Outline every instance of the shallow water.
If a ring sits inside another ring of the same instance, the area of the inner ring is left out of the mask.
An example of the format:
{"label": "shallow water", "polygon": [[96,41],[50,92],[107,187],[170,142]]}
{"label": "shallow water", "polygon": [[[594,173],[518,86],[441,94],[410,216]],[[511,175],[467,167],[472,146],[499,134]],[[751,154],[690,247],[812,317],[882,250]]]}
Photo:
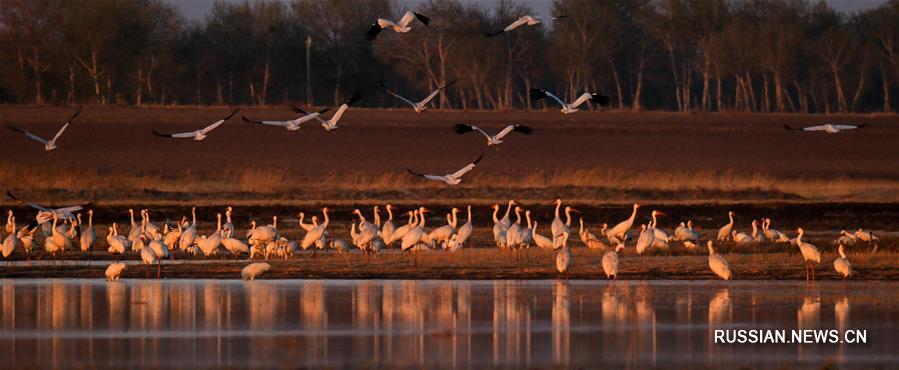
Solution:
{"label": "shallow water", "polygon": [[[133,366],[190,368],[194,367],[347,366],[458,368],[579,366],[634,367],[768,367],[775,366],[819,368],[824,364],[890,367],[899,362],[897,321],[899,314],[899,282],[824,282],[808,288],[804,282],[706,282],[488,281],[332,281],[292,280],[247,282],[215,280],[148,281],[132,280],[109,283],[99,280],[0,280],[0,347],[0,367],[86,367],[125,368]],[[716,329],[867,329],[867,344],[714,344],[712,332]]]}

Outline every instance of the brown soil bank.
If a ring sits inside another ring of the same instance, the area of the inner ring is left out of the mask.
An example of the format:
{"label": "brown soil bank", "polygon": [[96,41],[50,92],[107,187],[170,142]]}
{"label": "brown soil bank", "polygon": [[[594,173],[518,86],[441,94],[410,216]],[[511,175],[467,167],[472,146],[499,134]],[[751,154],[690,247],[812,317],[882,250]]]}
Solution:
{"label": "brown soil bank", "polygon": [[[433,112],[417,114],[404,110],[349,110],[336,131],[328,133],[312,123],[295,132],[244,123],[237,116],[201,142],[154,137],[150,130],[171,131],[193,130],[226,115],[228,108],[87,108],[61,139],[57,151],[44,154],[39,145],[11,131],[0,133],[0,188],[9,188],[42,200],[89,200],[113,203],[172,204],[238,202],[265,204],[306,201],[349,202],[370,199],[543,199],[554,196],[609,202],[632,198],[689,202],[730,201],[899,201],[899,118],[893,115],[826,115],[623,113],[585,112],[564,116],[556,112]],[[484,138],[474,134],[459,137],[451,129],[455,123],[475,123],[492,132],[509,123],[528,124],[536,129],[531,136],[512,134],[501,146],[488,148],[481,166],[457,188],[409,177],[405,168],[448,174],[484,151]],[[55,131],[71,109],[52,108],[1,107],[0,125],[15,125],[46,136]],[[834,135],[783,130],[784,123],[795,126],[826,123],[865,123],[870,127]],[[292,113],[283,108],[245,109],[238,113],[254,119],[291,119]]]}
{"label": "brown soil bank", "polygon": [[[424,252],[414,256],[392,251],[370,258],[358,253],[321,253],[314,257],[307,252],[288,260],[268,260],[272,267],[261,279],[540,279],[564,278],[577,279],[605,279],[600,263],[602,252],[575,247],[573,251],[573,261],[569,271],[560,276],[555,269],[555,252],[535,250],[516,256],[507,252],[490,249],[466,250],[456,253]],[[702,255],[658,256],[637,256],[628,251],[621,256],[619,279],[657,279],[690,280],[717,279],[709,269],[707,257]],[[805,270],[800,253],[795,250],[787,253],[747,254],[723,254],[730,264],[735,280],[805,280]],[[162,277],[168,279],[238,279],[242,268],[252,261],[242,260],[167,264],[162,265]],[[866,251],[848,253],[854,272],[850,280],[899,280],[899,255],[895,252],[878,252],[872,255]],[[0,269],[0,278],[102,278],[106,263],[95,266],[5,266]],[[827,252],[822,254],[822,264],[817,265],[817,280],[843,279],[834,272],[832,264],[836,254]],[[132,265],[125,270],[122,278],[155,278],[156,266]]]}

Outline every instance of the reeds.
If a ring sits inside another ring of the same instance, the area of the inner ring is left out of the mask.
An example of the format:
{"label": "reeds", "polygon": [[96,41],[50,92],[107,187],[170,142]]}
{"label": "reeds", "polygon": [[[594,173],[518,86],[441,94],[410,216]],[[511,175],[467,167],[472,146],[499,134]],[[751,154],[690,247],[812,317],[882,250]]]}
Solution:
{"label": "reeds", "polygon": [[402,171],[383,173],[356,171],[344,173],[300,174],[291,173],[279,168],[254,168],[224,167],[220,171],[187,169],[164,173],[138,170],[112,173],[103,169],[60,165],[40,168],[4,162],[0,167],[0,188],[26,191],[35,196],[51,198],[55,195],[80,194],[112,200],[140,199],[142,194],[176,193],[201,198],[230,193],[241,199],[304,199],[317,198],[321,200],[378,198],[390,195],[425,196],[429,199],[489,198],[495,196],[525,198],[530,194],[544,198],[551,193],[586,200],[609,201],[621,198],[622,192],[643,200],[692,199],[703,201],[745,200],[750,193],[754,199],[825,201],[865,201],[884,202],[899,201],[899,181],[879,179],[844,178],[783,177],[761,172],[656,170],[639,172],[600,168],[561,168],[550,170],[536,170],[522,176],[474,172],[460,185],[455,187],[410,176]]}

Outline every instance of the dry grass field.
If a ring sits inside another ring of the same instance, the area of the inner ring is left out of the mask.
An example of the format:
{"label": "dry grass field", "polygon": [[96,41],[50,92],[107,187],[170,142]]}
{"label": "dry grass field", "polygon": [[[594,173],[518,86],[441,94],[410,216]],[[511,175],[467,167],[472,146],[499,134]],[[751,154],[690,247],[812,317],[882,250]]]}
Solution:
{"label": "dry grass field", "polygon": [[[623,204],[634,200],[676,203],[739,202],[899,202],[899,119],[892,115],[794,115],[719,113],[620,113],[584,112],[566,116],[556,112],[431,112],[416,114],[410,111],[350,109],[333,133],[310,123],[295,132],[243,123],[240,114],[253,119],[285,119],[294,117],[286,108],[246,108],[202,142],[153,137],[152,128],[165,132],[194,130],[227,115],[230,108],[87,108],[60,140],[58,151],[44,154],[39,145],[12,131],[0,131],[0,186],[32,199],[47,201],[91,201],[108,205],[141,204],[145,205],[232,204],[254,205],[353,204],[364,201],[425,202],[448,203],[462,200],[483,204],[506,198],[541,202],[558,196],[587,204]],[[481,166],[457,188],[425,181],[406,174],[406,167],[425,172],[450,173],[477,157],[484,148],[484,139],[476,134],[457,136],[451,129],[455,123],[474,123],[492,132],[511,122],[535,127],[533,136],[512,135],[501,146],[488,148]],[[0,107],[0,124],[20,127],[47,136],[55,132],[72,109],[62,108]],[[782,125],[800,126],[825,123],[865,123],[871,127],[835,135],[786,131]]]}

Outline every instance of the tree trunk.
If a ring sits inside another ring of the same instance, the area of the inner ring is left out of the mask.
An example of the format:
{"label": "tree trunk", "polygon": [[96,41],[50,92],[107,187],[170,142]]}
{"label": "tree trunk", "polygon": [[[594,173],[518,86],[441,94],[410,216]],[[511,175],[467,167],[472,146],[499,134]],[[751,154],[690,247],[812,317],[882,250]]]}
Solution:
{"label": "tree trunk", "polygon": [[719,68],[716,68],[716,111],[721,111],[723,106],[722,99],[722,79]]}
{"label": "tree trunk", "polygon": [[138,80],[136,85],[135,98],[135,105],[139,107],[142,105],[142,100],[143,80],[144,76],[143,75],[143,71],[142,67],[138,67]]}
{"label": "tree trunk", "polygon": [[703,65],[703,69],[702,74],[703,81],[702,102],[701,102],[703,110],[707,111],[711,110],[710,80],[710,74],[711,76],[710,67],[711,69],[710,62],[706,61]]}
{"label": "tree trunk", "polygon": [[847,112],[847,103],[844,91],[840,77],[838,68],[835,64],[831,63],[830,66],[832,76],[834,83],[835,94],[837,99],[837,106],[840,112]]}
{"label": "tree trunk", "polygon": [[644,69],[645,63],[645,58],[643,54],[643,50],[641,47],[641,51],[639,57],[637,71],[637,80],[634,94],[632,104],[632,110],[638,112],[642,110],[641,99],[643,80]]}
{"label": "tree trunk", "polygon": [[75,100],[75,76],[76,62],[73,60],[69,65],[69,71],[68,82],[69,84],[67,96],[67,104],[72,105]]}
{"label": "tree trunk", "polygon": [[678,77],[673,42],[667,39],[665,41],[666,47],[669,53],[669,58],[671,66],[672,73],[674,81],[676,102],[677,104],[677,110],[680,111],[684,110],[681,98],[680,87],[680,81]]}
{"label": "tree trunk", "polygon": [[890,113],[892,109],[891,110],[890,95],[890,83],[889,79],[885,65],[881,61],[880,66],[882,80],[883,100],[883,113]]}
{"label": "tree trunk", "polygon": [[775,91],[776,107],[778,112],[785,112],[785,101],[783,84],[781,75],[779,70],[774,73],[774,85]]}
{"label": "tree trunk", "polygon": [[623,92],[622,87],[615,63],[611,57],[609,56],[608,61],[610,65],[616,87],[618,103],[618,109],[622,111],[624,110]]}
{"label": "tree trunk", "polygon": [[759,108],[757,100],[755,95],[752,78],[750,72],[746,70],[745,75],[745,85],[747,89],[746,93],[747,105],[747,111],[757,111]]}
{"label": "tree trunk", "polygon": [[763,73],[763,97],[764,101],[763,102],[762,107],[766,113],[771,112],[769,92],[769,81],[767,73]]}

